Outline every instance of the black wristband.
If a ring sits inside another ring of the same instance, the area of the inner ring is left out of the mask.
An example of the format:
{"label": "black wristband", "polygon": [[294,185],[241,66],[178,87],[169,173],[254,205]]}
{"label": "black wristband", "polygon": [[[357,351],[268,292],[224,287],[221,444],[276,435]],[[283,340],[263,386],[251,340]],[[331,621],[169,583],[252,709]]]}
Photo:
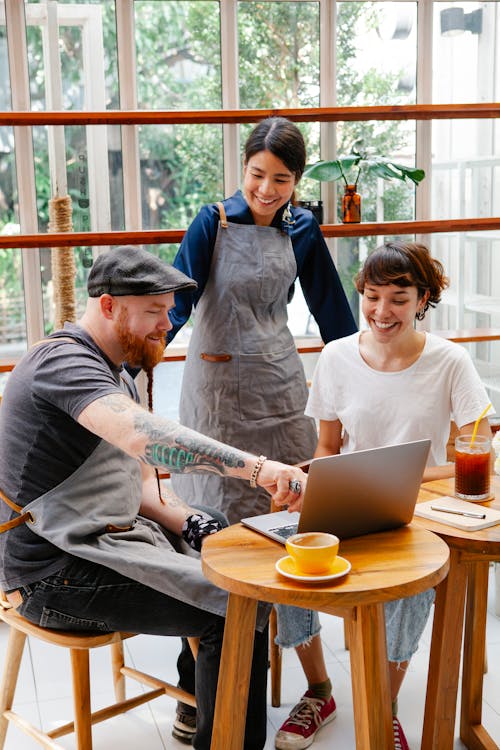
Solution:
{"label": "black wristband", "polygon": [[193,514],[187,518],[182,527],[182,537],[192,548],[199,552],[201,549],[202,539],[206,536],[217,532],[223,528],[220,522],[212,518],[206,518],[199,514]]}

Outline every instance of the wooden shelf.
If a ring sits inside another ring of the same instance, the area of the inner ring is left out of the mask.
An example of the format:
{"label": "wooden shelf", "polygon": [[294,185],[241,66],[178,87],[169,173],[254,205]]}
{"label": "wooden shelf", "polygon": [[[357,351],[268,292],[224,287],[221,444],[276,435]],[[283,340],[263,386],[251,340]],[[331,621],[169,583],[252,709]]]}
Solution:
{"label": "wooden shelf", "polygon": [[[185,233],[184,229],[168,230],[119,231],[103,232],[39,233],[34,234],[0,235],[0,249],[11,248],[18,248],[111,246],[130,244],[135,245],[171,244],[181,242]],[[489,231],[493,229],[500,229],[500,217],[484,218],[390,222],[363,222],[356,224],[321,224],[322,233],[326,237],[398,236],[403,235],[449,233],[471,231]]]}

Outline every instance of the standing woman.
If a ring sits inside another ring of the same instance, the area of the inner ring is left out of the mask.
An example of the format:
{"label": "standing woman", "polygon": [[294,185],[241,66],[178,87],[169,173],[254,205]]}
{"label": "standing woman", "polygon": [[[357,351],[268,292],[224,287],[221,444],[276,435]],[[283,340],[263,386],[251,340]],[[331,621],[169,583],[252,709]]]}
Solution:
{"label": "standing woman", "polygon": [[[337,272],[319,227],[311,212],[294,206],[295,188],[305,168],[306,152],[303,138],[297,126],[282,117],[272,117],[258,123],[245,144],[243,189],[222,202],[204,206],[187,231],[173,264],[199,283],[194,299],[179,296],[171,316],[173,327],[170,338],[186,323],[195,304],[195,321],[184,372],[180,417],[181,423],[240,447],[292,463],[311,458],[317,442],[314,420],[303,415],[308,393],[303,368],[287,323],[287,303],[292,299],[295,279],[299,277],[307,304],[325,342],[354,333],[356,326]],[[173,476],[173,490],[187,502],[194,500],[224,511],[231,522],[269,510],[269,498],[264,492],[232,480],[221,481],[217,475],[187,474]]]}

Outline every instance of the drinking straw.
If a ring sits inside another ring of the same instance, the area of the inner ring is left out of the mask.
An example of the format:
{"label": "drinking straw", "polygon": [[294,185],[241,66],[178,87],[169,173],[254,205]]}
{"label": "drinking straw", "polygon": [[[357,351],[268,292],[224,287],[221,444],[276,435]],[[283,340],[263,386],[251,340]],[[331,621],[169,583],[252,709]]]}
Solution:
{"label": "drinking straw", "polygon": [[475,440],[479,425],[480,422],[489,410],[493,404],[489,403],[481,413],[480,415],[475,422],[473,431],[470,443],[469,448],[472,448],[473,445]]}

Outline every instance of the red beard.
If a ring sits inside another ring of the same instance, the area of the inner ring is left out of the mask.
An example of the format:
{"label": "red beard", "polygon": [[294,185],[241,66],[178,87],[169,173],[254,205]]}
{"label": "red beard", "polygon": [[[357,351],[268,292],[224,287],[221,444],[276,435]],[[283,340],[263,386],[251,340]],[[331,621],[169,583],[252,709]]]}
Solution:
{"label": "red beard", "polygon": [[155,367],[162,359],[166,345],[166,332],[159,341],[155,342],[132,334],[128,326],[128,313],[126,308],[122,308],[116,323],[116,330],[124,355],[123,359],[129,364],[134,367],[140,367],[146,371]]}

